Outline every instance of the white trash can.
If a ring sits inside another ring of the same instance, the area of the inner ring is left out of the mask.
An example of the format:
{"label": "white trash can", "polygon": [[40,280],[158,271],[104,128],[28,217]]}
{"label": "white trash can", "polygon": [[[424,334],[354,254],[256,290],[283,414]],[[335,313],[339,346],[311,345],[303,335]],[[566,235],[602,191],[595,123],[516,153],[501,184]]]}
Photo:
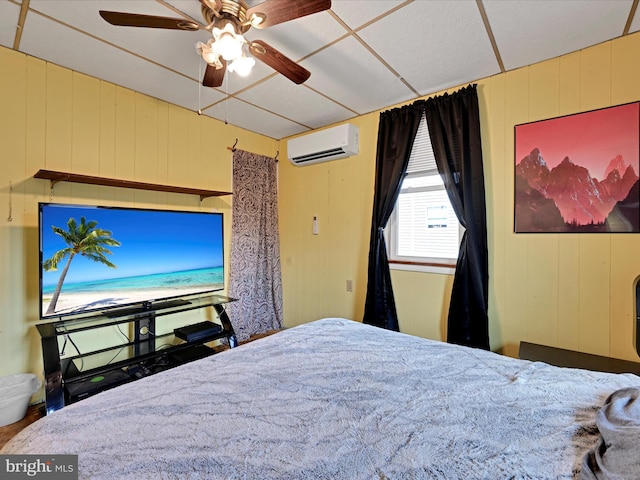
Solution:
{"label": "white trash can", "polygon": [[29,402],[32,396],[41,386],[41,381],[33,374],[17,374],[9,376],[0,377],[0,427],[16,422],[25,417]]}

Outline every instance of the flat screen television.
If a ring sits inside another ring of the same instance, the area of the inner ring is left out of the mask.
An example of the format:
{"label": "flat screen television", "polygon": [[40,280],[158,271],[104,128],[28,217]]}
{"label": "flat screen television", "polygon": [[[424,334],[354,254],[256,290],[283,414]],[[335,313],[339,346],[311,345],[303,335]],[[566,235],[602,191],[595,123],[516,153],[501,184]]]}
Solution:
{"label": "flat screen television", "polygon": [[40,318],[47,319],[98,312],[106,314],[126,307],[148,309],[153,303],[205,295],[224,288],[224,241],[222,213],[160,210],[98,206],[39,203],[40,291]]}

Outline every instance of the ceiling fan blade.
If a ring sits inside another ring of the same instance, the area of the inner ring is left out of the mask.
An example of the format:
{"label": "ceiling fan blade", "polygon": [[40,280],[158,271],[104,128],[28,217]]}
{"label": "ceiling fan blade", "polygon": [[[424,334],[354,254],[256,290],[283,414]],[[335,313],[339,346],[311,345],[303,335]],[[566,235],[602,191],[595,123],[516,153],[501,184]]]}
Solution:
{"label": "ceiling fan blade", "polygon": [[99,11],[99,13],[104,20],[113,25],[120,26],[145,27],[150,28],[172,29],[194,31],[204,28],[197,23],[186,19],[155,16],[120,12],[106,11]]}
{"label": "ceiling fan blade", "polygon": [[218,69],[211,65],[207,64],[206,70],[203,78],[202,85],[208,87],[218,87],[222,85],[224,76],[226,71],[226,61],[220,57],[220,62],[222,63],[223,67]]}
{"label": "ceiling fan blade", "polygon": [[310,76],[310,72],[306,69],[290,59],[263,41],[256,40],[250,43],[250,51],[256,58],[274,69],[295,83],[300,84],[307,80]]}
{"label": "ceiling fan blade", "polygon": [[249,19],[253,13],[260,13],[266,15],[266,21],[254,26],[257,28],[263,28],[285,22],[305,16],[327,10],[331,8],[331,0],[266,0],[266,1],[247,10],[246,15]]}

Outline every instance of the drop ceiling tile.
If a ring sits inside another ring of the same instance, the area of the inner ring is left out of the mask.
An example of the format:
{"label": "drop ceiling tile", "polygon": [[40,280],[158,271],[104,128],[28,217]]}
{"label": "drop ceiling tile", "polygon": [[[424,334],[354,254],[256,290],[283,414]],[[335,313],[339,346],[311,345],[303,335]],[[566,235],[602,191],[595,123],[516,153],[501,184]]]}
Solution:
{"label": "drop ceiling tile", "polygon": [[275,112],[287,118],[311,128],[317,128],[329,124],[345,120],[357,114],[348,110],[317,93],[303,85],[295,85],[281,75],[278,75],[240,95],[239,98],[270,111]]}
{"label": "drop ceiling tile", "polygon": [[501,0],[484,0],[484,6],[506,70],[510,70],[568,53],[620,36],[623,31],[633,0],[589,0],[555,1],[522,0],[517,2],[505,2]]}
{"label": "drop ceiling tile", "polygon": [[[21,51],[31,55],[82,73],[114,83],[125,87],[197,111],[198,95],[202,95],[202,104],[209,104],[222,98],[223,94],[213,89],[199,89],[199,83],[142,59],[125,53],[121,50],[112,48],[100,41],[38,15],[31,15],[29,19],[31,27],[24,32],[21,44]],[[37,32],[48,31],[49,41],[43,43]],[[102,60],[109,57],[108,63]]]}
{"label": "drop ceiling tile", "polygon": [[405,0],[379,0],[374,2],[370,1],[356,0],[333,0],[331,10],[339,16],[350,28],[354,30],[360,27],[366,23],[392,10],[403,3]]}
{"label": "drop ceiling tile", "polygon": [[420,94],[424,95],[479,79],[499,72],[499,66],[494,54],[480,14],[475,2],[460,2],[444,0],[433,0],[426,2],[413,2],[359,32],[362,39],[369,45]]}
{"label": "drop ceiling tile", "polygon": [[9,2],[6,0],[2,0],[0,3],[0,45],[10,48],[12,48],[17,30],[18,21],[19,21],[20,6]]}
{"label": "drop ceiling tile", "polygon": [[[205,106],[221,100],[225,97],[222,93],[214,89],[203,87],[198,83],[158,68],[154,66],[147,67],[148,72],[143,73],[143,78],[153,78],[158,80],[158,85],[147,86],[147,81],[140,82],[140,88],[145,88],[147,94],[182,107],[195,112]],[[128,87],[138,91],[143,91],[137,88]]]}
{"label": "drop ceiling tile", "polygon": [[[75,27],[90,36],[96,37],[156,63],[196,79],[202,61],[196,51],[195,46],[196,41],[206,41],[211,35],[205,31],[194,32],[162,29],[113,26],[99,16],[99,10],[110,10],[131,13],[178,17],[175,12],[155,2],[148,1],[118,2],[100,0],[90,1],[64,0],[31,0],[30,8],[46,15],[53,19]],[[32,18],[40,16],[30,11],[25,26],[25,31],[32,29]]]}
{"label": "drop ceiling tile", "polygon": [[[203,111],[203,114],[241,128],[261,134],[275,139],[279,139],[309,130],[305,126],[297,124],[291,121],[245,102],[237,99],[230,99],[219,103],[214,106]],[[237,147],[242,148],[241,143]]]}
{"label": "drop ceiling tile", "polygon": [[350,36],[300,63],[313,73],[306,84],[349,109],[362,114],[411,99],[415,96],[395,75],[378,61],[362,44]]}
{"label": "drop ceiling tile", "polygon": [[[232,94],[245,90],[263,81],[276,73],[272,68],[256,60],[256,64],[248,75],[244,77],[232,72],[226,72],[221,86],[216,89],[222,92]],[[203,72],[206,65],[203,61],[202,72]]]}

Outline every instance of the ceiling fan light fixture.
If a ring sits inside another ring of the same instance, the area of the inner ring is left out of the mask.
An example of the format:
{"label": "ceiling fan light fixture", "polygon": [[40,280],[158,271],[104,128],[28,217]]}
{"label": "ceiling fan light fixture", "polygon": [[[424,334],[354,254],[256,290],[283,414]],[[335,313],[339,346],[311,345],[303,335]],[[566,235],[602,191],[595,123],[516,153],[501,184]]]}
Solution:
{"label": "ceiling fan light fixture", "polygon": [[215,47],[214,49],[214,39],[210,39],[206,44],[202,42],[197,42],[196,47],[197,53],[201,55],[204,61],[208,64],[215,65],[219,63],[219,53]]}
{"label": "ceiling fan light fixture", "polygon": [[229,64],[228,69],[230,72],[234,72],[243,77],[248,76],[255,64],[255,60],[252,56],[247,56],[243,54],[240,58],[235,59],[234,61]]}
{"label": "ceiling fan light fixture", "polygon": [[231,61],[242,56],[242,47],[245,43],[245,39],[241,34],[237,34],[232,23],[228,21],[222,29],[215,27],[212,30],[213,37],[215,42],[214,47],[222,58],[228,61]]}
{"label": "ceiling fan light fixture", "polygon": [[222,58],[228,61],[232,61],[238,58],[242,55],[241,51],[242,47],[242,43],[240,43],[234,38],[227,34],[223,34],[220,39],[216,42],[218,45],[218,49]]}
{"label": "ceiling fan light fixture", "polygon": [[219,56],[214,54],[210,52],[203,54],[203,58],[207,64],[213,65],[217,68],[221,68],[222,66]]}

